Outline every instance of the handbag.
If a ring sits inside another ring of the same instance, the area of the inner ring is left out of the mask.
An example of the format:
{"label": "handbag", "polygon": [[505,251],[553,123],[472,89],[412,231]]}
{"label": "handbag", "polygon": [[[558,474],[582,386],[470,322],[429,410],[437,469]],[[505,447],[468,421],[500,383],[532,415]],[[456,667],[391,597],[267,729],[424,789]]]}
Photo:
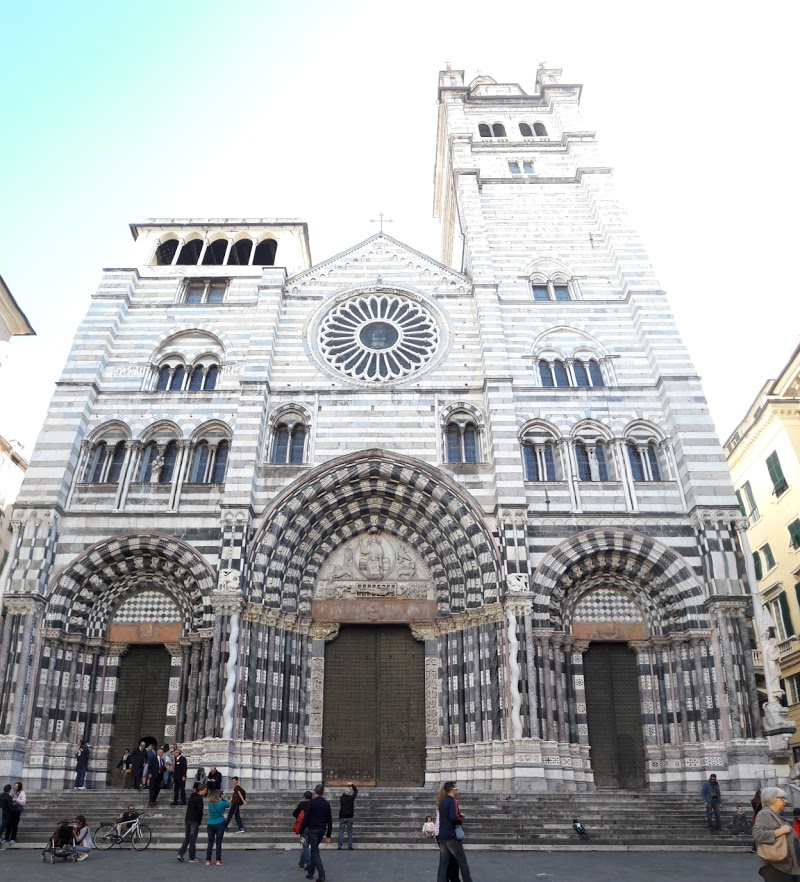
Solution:
{"label": "handbag", "polygon": [[774,844],[757,843],[757,854],[764,860],[771,863],[782,863],[789,860],[789,849],[788,844],[789,834],[777,837]]}
{"label": "handbag", "polygon": [[457,841],[465,841],[465,833],[462,826],[460,825],[455,827],[455,833]]}

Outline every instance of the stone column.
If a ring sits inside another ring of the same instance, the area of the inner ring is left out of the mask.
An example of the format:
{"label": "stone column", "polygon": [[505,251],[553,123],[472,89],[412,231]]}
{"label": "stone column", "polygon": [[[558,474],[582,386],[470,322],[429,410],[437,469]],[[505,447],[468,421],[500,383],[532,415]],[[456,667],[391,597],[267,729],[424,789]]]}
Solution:
{"label": "stone column", "polygon": [[736,691],[736,681],[734,663],[734,650],[729,629],[731,610],[723,605],[715,604],[716,608],[714,612],[722,655],[722,664],[724,672],[724,691],[729,709],[728,718],[730,722],[731,736],[734,740],[742,737],[741,716],[739,712],[739,698]]}
{"label": "stone column", "polygon": [[202,639],[202,659],[200,673],[200,695],[198,704],[196,730],[194,734],[194,740],[211,736],[207,727],[207,716],[209,701],[211,669],[211,655],[213,643],[213,629],[203,629],[198,632]]}
{"label": "stone column", "polygon": [[763,736],[763,727],[760,712],[752,653],[749,647],[749,635],[747,623],[744,618],[736,616],[735,622],[739,631],[739,638],[743,653],[746,678],[746,689],[752,729],[750,736],[756,738]]}
{"label": "stone column", "polygon": [[523,728],[521,714],[521,696],[519,688],[520,671],[519,660],[519,642],[517,636],[517,622],[514,610],[510,607],[506,609],[507,623],[507,633],[509,661],[510,722],[509,731],[512,739],[520,739],[523,734]]}
{"label": "stone column", "polygon": [[668,694],[669,686],[668,680],[669,672],[665,669],[663,648],[666,641],[662,638],[653,638],[651,642],[655,676],[655,684],[658,694],[658,714],[660,718],[662,738],[662,743],[666,745],[673,742],[670,724],[669,698]]}
{"label": "stone column", "polygon": [[554,715],[555,728],[554,733],[560,743],[568,740],[566,735],[563,672],[563,649],[562,644],[563,634],[557,632],[551,636],[554,674],[556,711]]}
{"label": "stone column", "polygon": [[531,605],[527,602],[524,615],[528,682],[528,697],[530,712],[530,735],[534,738],[541,737],[541,721],[539,696],[540,692],[536,667],[536,647],[532,636],[533,630]]}
{"label": "stone column", "polygon": [[545,716],[542,734],[543,740],[557,740],[554,730],[551,661],[550,636],[552,632],[548,629],[536,629],[534,633],[539,650],[539,654],[542,660],[542,673],[541,692],[544,698]]}
{"label": "stone column", "polygon": [[189,664],[189,674],[187,682],[188,688],[188,695],[186,701],[186,720],[183,735],[183,741],[194,741],[196,736],[195,732],[198,706],[198,684],[201,678],[200,659],[202,640],[199,634],[195,633],[188,638],[191,646],[191,652]]}
{"label": "stone column", "polygon": [[700,738],[703,742],[709,740],[708,695],[708,687],[705,681],[702,659],[702,645],[699,636],[691,636],[691,644],[694,666],[695,693],[698,712],[698,722]]}
{"label": "stone column", "polygon": [[54,698],[54,687],[56,668],[58,664],[58,650],[60,645],[59,632],[48,628],[43,635],[47,641],[49,652],[49,663],[46,682],[42,693],[43,701],[39,732],[39,738],[43,740],[50,740],[48,730],[51,706]]}
{"label": "stone column", "polygon": [[425,641],[425,713],[426,747],[439,747],[442,743],[442,725],[440,717],[441,700],[441,686],[438,675],[439,663],[438,644],[435,625],[431,623],[411,624],[412,633],[417,640]]}
{"label": "stone column", "polygon": [[636,652],[639,677],[639,683],[644,735],[644,742],[647,747],[659,746],[657,722],[656,701],[654,690],[651,650],[651,642],[646,641],[631,641],[627,645]]}
{"label": "stone column", "polygon": [[569,646],[571,654],[572,702],[574,706],[577,741],[580,745],[588,745],[589,743],[584,670],[584,655],[589,647],[589,641],[571,639]]}
{"label": "stone column", "polygon": [[322,743],[324,676],[324,667],[325,643],[334,639],[338,636],[339,624],[319,622],[313,624],[311,632],[312,641],[311,654],[311,671],[309,687],[309,706],[308,747],[320,748]]}
{"label": "stone column", "polygon": [[680,640],[673,640],[671,647],[672,655],[674,664],[679,711],[679,722],[682,740],[685,745],[692,741],[690,730],[689,713],[689,705],[683,666],[682,651],[684,642]]}
{"label": "stone column", "polygon": [[7,609],[20,615],[22,630],[17,677],[15,686],[13,707],[8,734],[14,736],[27,735],[23,730],[25,699],[29,693],[35,693],[34,672],[38,670],[38,661],[32,658],[32,652],[34,628],[42,614],[44,601],[41,597],[26,596],[7,600]]}

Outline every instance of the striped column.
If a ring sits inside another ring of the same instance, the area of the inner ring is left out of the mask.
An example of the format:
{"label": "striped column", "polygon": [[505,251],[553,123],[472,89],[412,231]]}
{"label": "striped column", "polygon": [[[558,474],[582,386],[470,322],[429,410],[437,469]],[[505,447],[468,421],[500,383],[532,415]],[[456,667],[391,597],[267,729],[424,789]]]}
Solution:
{"label": "striped column", "polygon": [[644,731],[644,742],[647,747],[657,747],[659,743],[657,720],[658,719],[654,686],[652,645],[650,641],[632,641],[627,645],[636,652],[639,677],[640,696]]}
{"label": "striped column", "polygon": [[589,641],[571,640],[568,651],[571,655],[571,681],[572,699],[571,703],[574,707],[575,719],[575,735],[570,737],[581,745],[588,745],[589,741],[584,672],[584,655],[589,647]]}

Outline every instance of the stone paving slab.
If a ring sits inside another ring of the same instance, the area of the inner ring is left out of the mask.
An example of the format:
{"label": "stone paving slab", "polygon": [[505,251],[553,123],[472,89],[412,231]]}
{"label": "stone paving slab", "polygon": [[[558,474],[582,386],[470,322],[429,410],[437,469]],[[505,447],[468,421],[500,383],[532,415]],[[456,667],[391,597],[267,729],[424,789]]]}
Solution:
{"label": "stone paving slab", "polygon": [[[684,852],[536,853],[471,851],[467,853],[474,882],[500,882],[508,879],[529,882],[677,882],[693,882],[705,878],[723,879],[727,882],[757,882],[758,859],[745,850],[732,854],[711,854]],[[83,882],[179,882],[185,878],[216,879],[235,879],[239,882],[300,882],[306,877],[298,868],[299,851],[223,851],[223,867],[177,863],[173,853],[162,851],[131,852],[114,849],[108,852],[94,851],[87,860],[78,864],[59,862],[53,865],[42,863],[38,851],[12,848],[0,854],[0,873],[3,878],[16,878],[31,882],[73,879]],[[432,846],[428,852],[398,850],[341,852],[329,847],[322,851],[328,882],[435,882],[439,852]]]}

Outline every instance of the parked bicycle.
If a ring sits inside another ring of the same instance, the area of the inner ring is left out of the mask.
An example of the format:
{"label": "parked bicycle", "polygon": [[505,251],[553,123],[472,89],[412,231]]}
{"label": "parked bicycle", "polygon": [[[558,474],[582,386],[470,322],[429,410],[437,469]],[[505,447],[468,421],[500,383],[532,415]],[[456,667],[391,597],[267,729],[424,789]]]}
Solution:
{"label": "parked bicycle", "polygon": [[109,849],[115,845],[121,845],[127,842],[136,850],[145,850],[151,842],[151,831],[149,827],[141,822],[141,816],[131,821],[125,820],[119,820],[112,824],[104,824],[97,828],[94,837],[95,847],[101,849]]}

